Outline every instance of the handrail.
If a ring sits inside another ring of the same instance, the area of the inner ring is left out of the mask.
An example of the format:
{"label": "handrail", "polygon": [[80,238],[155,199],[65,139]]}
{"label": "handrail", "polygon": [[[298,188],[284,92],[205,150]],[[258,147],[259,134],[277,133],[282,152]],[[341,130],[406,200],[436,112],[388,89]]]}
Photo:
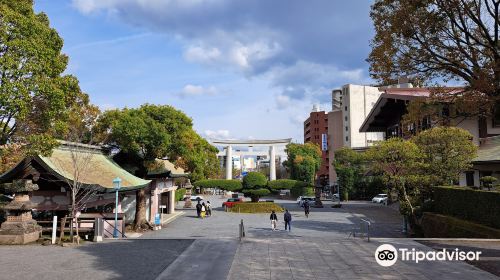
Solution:
{"label": "handrail", "polygon": [[[113,225],[105,219],[101,219],[105,222],[111,226],[113,226],[113,229],[116,227],[117,232],[122,235],[123,238],[127,238],[125,234],[120,231],[116,225],[114,225]],[[124,222],[122,219],[122,223]],[[110,232],[106,230],[108,233]]]}
{"label": "handrail", "polygon": [[370,230],[371,222],[367,220],[361,218],[360,227],[360,231],[362,228],[361,224],[364,223],[366,224],[366,230],[367,242],[370,242]]}

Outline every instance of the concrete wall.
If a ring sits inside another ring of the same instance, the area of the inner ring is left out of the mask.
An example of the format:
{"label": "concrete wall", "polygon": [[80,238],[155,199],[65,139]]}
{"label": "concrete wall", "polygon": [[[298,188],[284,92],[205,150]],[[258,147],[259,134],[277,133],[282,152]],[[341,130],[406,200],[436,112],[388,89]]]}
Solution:
{"label": "concrete wall", "polygon": [[344,129],[343,127],[344,136],[343,138],[344,146],[354,148],[358,148],[370,146],[376,141],[384,140],[384,133],[378,132],[363,133],[359,132],[360,127],[375,104],[381,94],[377,87],[364,86],[348,84],[344,86],[342,90],[343,94],[343,99],[342,106]]}
{"label": "concrete wall", "polygon": [[473,136],[473,141],[475,145],[479,146],[479,123],[477,119],[468,119],[461,122],[455,125],[458,127],[464,129],[470,132]]}

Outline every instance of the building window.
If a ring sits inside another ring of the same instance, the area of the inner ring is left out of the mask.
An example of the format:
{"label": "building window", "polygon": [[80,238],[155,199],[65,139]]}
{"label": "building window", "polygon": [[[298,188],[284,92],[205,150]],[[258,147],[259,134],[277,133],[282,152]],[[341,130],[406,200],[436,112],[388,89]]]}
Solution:
{"label": "building window", "polygon": [[345,106],[345,111],[347,111],[347,106]]}
{"label": "building window", "polygon": [[346,142],[350,141],[348,140],[348,136],[346,136]]}
{"label": "building window", "polygon": [[345,126],[345,130],[348,131],[348,126]]}
{"label": "building window", "polygon": [[348,121],[348,117],[346,115],[345,117],[345,121]]}

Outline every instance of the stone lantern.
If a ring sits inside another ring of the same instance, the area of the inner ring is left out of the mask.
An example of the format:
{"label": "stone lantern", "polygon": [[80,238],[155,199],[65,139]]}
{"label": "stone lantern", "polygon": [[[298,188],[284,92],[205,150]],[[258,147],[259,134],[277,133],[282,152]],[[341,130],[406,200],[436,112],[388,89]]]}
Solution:
{"label": "stone lantern", "polygon": [[191,208],[192,206],[191,201],[192,189],[193,187],[189,179],[188,178],[186,185],[185,184],[186,194],[184,208]]}
{"label": "stone lantern", "polygon": [[29,193],[38,189],[38,185],[33,184],[31,180],[15,180],[11,183],[3,184],[6,193],[14,194],[14,199],[2,208],[7,211],[7,220],[0,226],[0,244],[25,244],[36,241],[39,239],[42,229],[32,218],[31,210],[37,205],[30,201]]}

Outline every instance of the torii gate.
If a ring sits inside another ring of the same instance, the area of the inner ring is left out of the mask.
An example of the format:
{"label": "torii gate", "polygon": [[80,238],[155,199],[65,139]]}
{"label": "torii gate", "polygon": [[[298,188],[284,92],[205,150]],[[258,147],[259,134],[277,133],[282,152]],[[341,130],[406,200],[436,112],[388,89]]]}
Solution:
{"label": "torii gate", "polygon": [[270,180],[276,180],[276,162],[275,164],[276,155],[275,146],[280,145],[286,145],[292,142],[291,137],[286,139],[268,140],[211,140],[212,144],[218,145],[225,146],[226,150],[226,179],[232,179],[232,146],[269,146],[270,170]]}

